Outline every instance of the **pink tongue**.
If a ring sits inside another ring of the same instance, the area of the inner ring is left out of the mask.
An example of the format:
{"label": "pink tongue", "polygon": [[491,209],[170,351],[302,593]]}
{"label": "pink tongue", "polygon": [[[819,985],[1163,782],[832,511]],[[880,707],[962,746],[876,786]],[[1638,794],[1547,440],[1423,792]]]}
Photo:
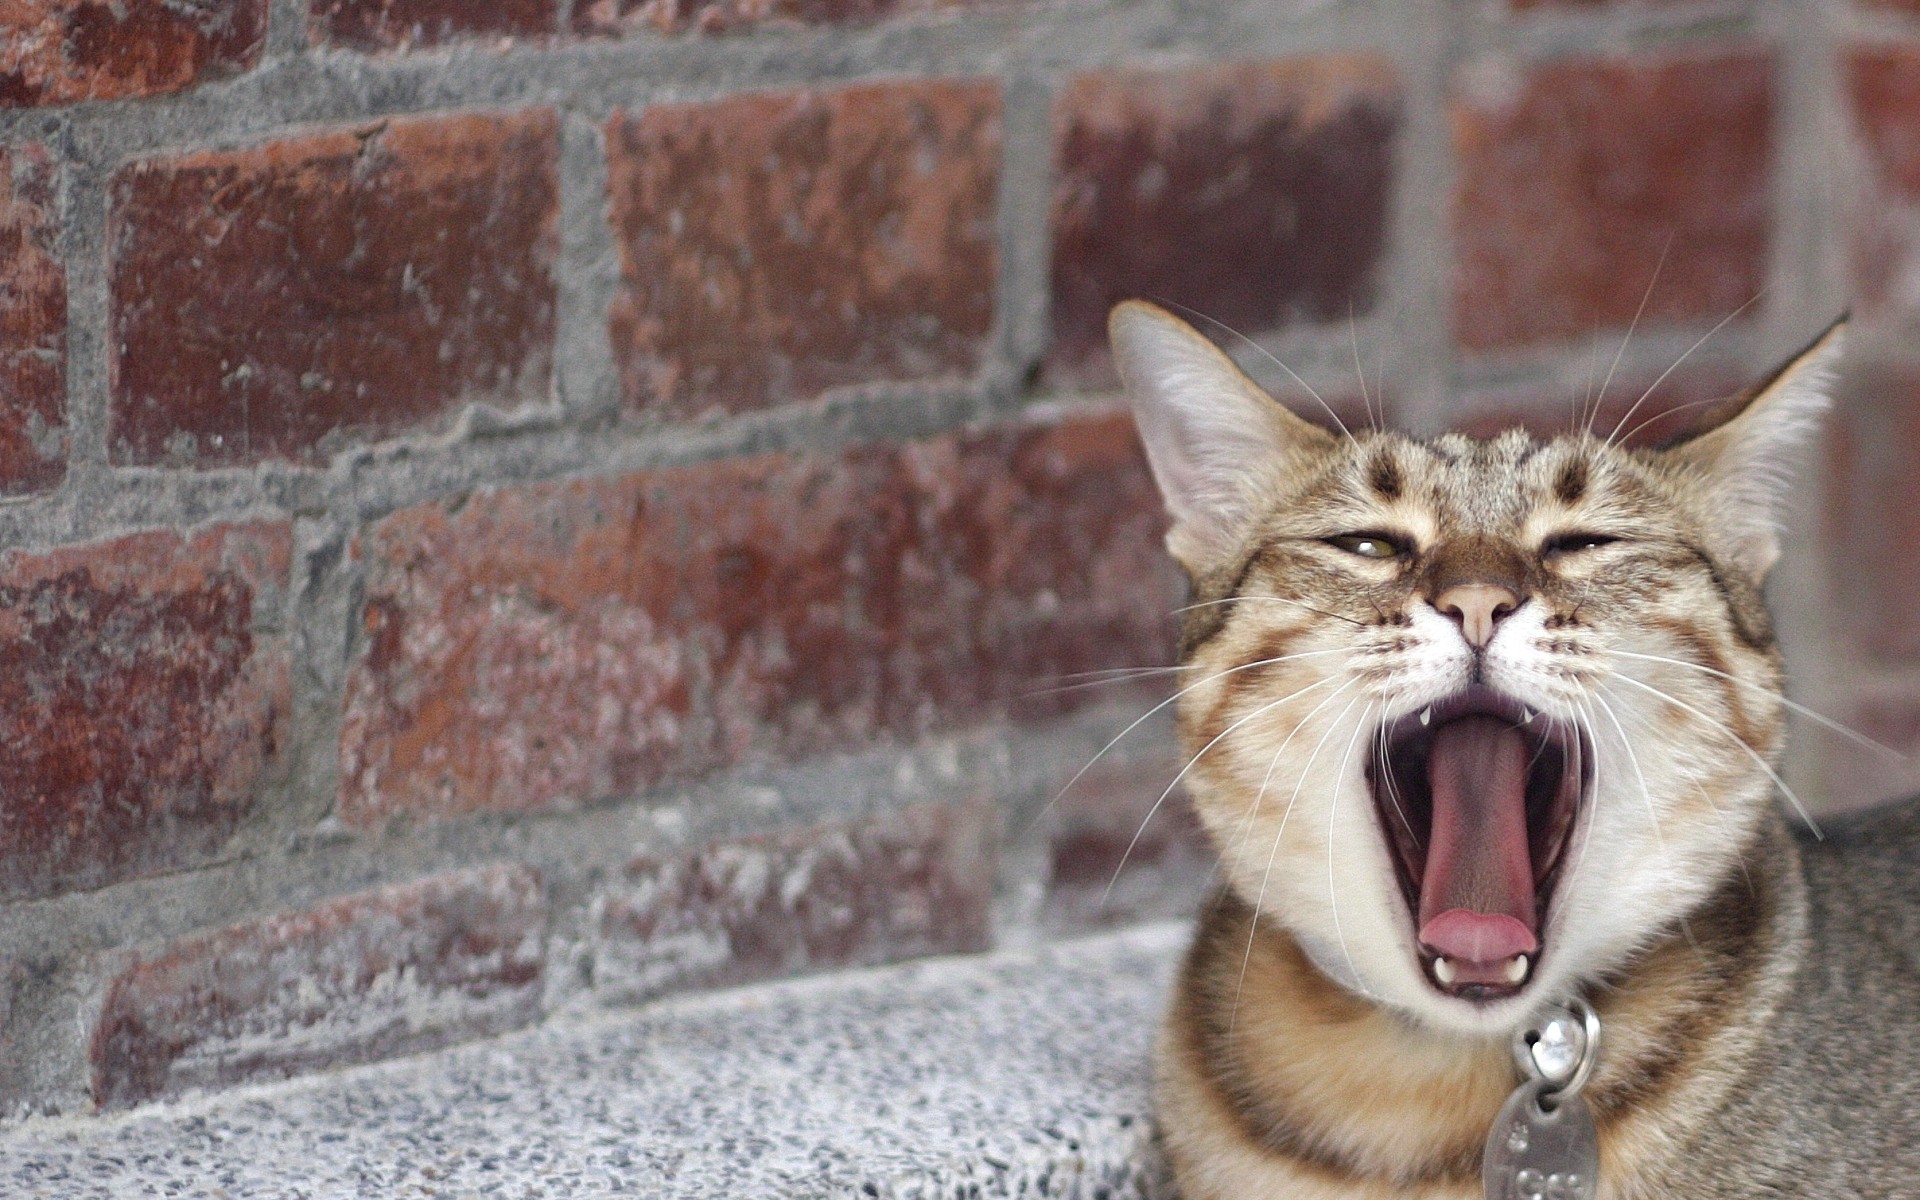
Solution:
{"label": "pink tongue", "polygon": [[1420,940],[1428,949],[1461,963],[1493,964],[1537,949],[1534,879],[1529,848],[1525,796],[1530,747],[1518,729],[1496,718],[1475,716],[1454,721],[1435,731],[1428,765],[1434,816],[1419,899]]}

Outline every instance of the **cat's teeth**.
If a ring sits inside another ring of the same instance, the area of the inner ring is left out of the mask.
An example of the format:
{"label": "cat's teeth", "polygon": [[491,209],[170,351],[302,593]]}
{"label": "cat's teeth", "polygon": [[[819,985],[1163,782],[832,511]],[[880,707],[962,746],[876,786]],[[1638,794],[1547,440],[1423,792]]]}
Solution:
{"label": "cat's teeth", "polygon": [[1449,985],[1454,982],[1457,973],[1453,963],[1445,955],[1435,958],[1433,965],[1433,972],[1437,981],[1443,985]]}
{"label": "cat's teeth", "polygon": [[1430,705],[1420,713],[1419,719],[1422,726],[1426,726],[1430,724],[1432,716],[1432,709]]}
{"label": "cat's teeth", "polygon": [[1524,711],[1523,724],[1531,724],[1537,715],[1535,712],[1529,709]]}
{"label": "cat's teeth", "polygon": [[1511,984],[1517,985],[1521,983],[1527,978],[1530,967],[1530,960],[1526,954],[1517,954],[1508,961],[1505,971],[1505,978]]}

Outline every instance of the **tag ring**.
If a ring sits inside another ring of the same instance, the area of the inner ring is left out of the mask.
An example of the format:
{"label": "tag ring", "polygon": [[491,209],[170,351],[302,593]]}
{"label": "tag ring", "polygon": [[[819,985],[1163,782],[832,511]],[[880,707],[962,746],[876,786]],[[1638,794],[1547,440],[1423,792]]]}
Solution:
{"label": "tag ring", "polygon": [[[1555,1005],[1545,1019],[1516,1033],[1513,1045],[1515,1061],[1525,1075],[1546,1084],[1539,1094],[1540,1103],[1549,1110],[1561,1101],[1577,1096],[1590,1079],[1598,1058],[1601,1032],[1600,1020],[1596,1012],[1584,999],[1573,997],[1563,1004]],[[1550,1026],[1560,1022],[1578,1022],[1580,1044],[1578,1056],[1570,1072],[1563,1079],[1551,1076],[1544,1070],[1535,1054],[1535,1044],[1542,1040]]]}

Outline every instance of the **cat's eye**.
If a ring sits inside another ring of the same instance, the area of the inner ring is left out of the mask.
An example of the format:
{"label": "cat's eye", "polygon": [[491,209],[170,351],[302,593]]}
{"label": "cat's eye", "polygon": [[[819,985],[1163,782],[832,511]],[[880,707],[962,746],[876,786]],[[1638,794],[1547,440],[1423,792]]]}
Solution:
{"label": "cat's eye", "polygon": [[1571,554],[1595,549],[1620,541],[1617,537],[1605,534],[1588,532],[1574,532],[1548,538],[1542,546],[1542,555],[1551,556]]}
{"label": "cat's eye", "polygon": [[1369,533],[1356,533],[1333,536],[1323,540],[1328,544],[1360,557],[1379,560],[1394,559],[1404,553],[1404,549],[1398,542],[1381,534]]}

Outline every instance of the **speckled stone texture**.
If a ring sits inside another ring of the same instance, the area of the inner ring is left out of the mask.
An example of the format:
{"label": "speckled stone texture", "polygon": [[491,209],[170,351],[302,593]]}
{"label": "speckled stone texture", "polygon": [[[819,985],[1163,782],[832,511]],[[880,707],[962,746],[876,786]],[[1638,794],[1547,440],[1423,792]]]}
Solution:
{"label": "speckled stone texture", "polygon": [[431,1056],[145,1110],[124,1118],[32,1123],[0,1138],[0,1189],[12,1197],[298,1197],[304,1200],[415,1196],[548,1198],[643,1196],[658,1200],[868,1197],[889,1200],[1020,1197],[1151,1200],[1168,1196],[1148,1121],[1149,1052],[1185,927],[1157,924],[1049,949],[943,960],[699,997],[588,1021],[561,1021],[531,1032]]}

